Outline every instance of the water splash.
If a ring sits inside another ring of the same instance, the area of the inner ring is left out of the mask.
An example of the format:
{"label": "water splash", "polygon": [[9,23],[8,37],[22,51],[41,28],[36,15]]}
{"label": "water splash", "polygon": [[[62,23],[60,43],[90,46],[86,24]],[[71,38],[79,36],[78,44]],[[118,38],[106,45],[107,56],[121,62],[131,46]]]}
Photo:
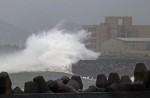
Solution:
{"label": "water splash", "polygon": [[6,71],[10,73],[14,73],[26,71],[28,72],[31,71],[48,71],[63,72],[67,73],[71,72],[71,66],[74,62],[75,63],[80,60],[96,59],[99,55],[99,54],[85,48],[85,46],[83,43],[83,42],[87,37],[89,35],[86,31],[82,31],[84,30],[72,34],[67,32],[64,30],[59,30],[55,28],[53,29],[48,31],[44,31],[37,35],[33,34],[33,35],[29,37],[26,43],[26,48],[23,50],[15,54],[11,55],[8,56],[2,59],[0,59],[0,71]]}

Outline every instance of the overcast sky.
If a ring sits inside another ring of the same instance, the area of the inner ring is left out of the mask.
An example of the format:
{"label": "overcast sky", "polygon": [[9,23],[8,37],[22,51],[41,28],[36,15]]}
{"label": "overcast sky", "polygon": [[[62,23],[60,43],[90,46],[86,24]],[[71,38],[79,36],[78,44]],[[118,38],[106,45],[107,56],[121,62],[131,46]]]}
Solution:
{"label": "overcast sky", "polygon": [[98,24],[104,21],[105,16],[133,16],[133,23],[136,24],[150,24],[150,0],[0,0],[0,20],[4,20],[12,23],[25,29],[34,29],[32,30],[39,28],[39,30],[41,26],[51,25],[51,26],[55,25],[61,21],[63,20],[83,25],[84,24]]}

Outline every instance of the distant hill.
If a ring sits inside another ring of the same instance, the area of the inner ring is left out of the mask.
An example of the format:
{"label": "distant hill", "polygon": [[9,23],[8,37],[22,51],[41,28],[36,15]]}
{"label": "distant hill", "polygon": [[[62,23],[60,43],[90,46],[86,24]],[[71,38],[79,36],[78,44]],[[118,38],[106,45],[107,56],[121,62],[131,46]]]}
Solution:
{"label": "distant hill", "polygon": [[12,24],[5,21],[1,21],[0,19],[0,44],[20,44],[24,43],[26,39],[30,34],[28,31],[21,29],[17,27]]}

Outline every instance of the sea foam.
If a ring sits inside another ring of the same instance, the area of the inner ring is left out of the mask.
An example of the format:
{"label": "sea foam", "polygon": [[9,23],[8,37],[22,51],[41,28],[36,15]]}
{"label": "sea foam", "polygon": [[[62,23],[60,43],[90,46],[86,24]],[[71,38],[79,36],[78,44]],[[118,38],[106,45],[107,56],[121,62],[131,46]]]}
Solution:
{"label": "sea foam", "polygon": [[51,71],[60,72],[71,73],[72,64],[73,64],[80,60],[92,60],[96,59],[99,55],[99,53],[94,52],[90,50],[85,47],[84,42],[89,35],[90,34],[83,30],[82,30],[75,33],[71,33],[64,30],[59,30],[56,28],[55,28],[48,31],[44,31],[39,33],[40,34],[34,34],[29,37],[26,42],[26,46],[23,50],[12,55],[11,55],[4,57],[0,57],[4,59],[0,59],[0,71],[6,71],[10,73],[38,71]]}

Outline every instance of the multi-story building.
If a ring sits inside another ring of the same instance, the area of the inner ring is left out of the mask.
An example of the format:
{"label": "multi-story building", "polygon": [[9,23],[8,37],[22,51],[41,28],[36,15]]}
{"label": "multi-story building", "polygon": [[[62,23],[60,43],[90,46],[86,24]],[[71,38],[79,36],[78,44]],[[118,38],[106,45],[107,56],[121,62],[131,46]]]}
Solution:
{"label": "multi-story building", "polygon": [[97,52],[101,52],[102,50],[102,44],[106,41],[110,39],[119,38],[150,38],[150,25],[133,25],[132,22],[132,17],[130,16],[125,16],[121,17],[117,16],[108,16],[106,17],[105,18],[105,22],[100,24],[101,25],[84,25],[83,28],[84,29],[88,31],[89,32],[91,32],[91,36],[88,40],[86,44],[86,47]]}
{"label": "multi-story building", "polygon": [[113,38],[111,39],[110,39],[106,41],[103,43],[102,44],[102,55],[109,56],[121,56],[128,57],[132,56],[137,57],[145,56],[146,57],[150,56],[150,38]]}

